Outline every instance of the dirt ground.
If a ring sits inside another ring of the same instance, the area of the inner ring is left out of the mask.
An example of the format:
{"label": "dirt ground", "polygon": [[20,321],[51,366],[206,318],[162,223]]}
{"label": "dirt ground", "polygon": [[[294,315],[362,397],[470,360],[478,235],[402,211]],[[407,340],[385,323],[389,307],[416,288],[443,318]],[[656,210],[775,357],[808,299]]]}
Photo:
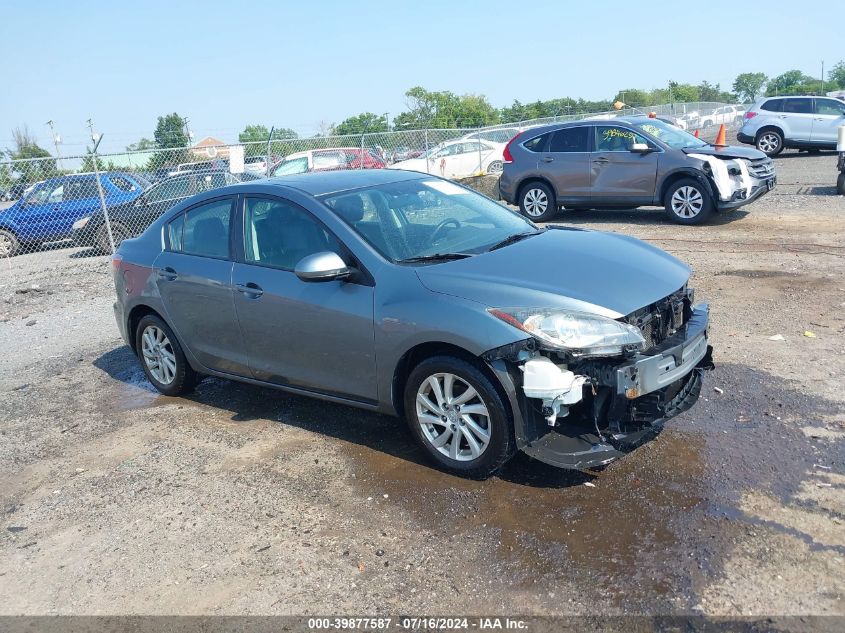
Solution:
{"label": "dirt ground", "polygon": [[188,398],[165,398],[154,393],[114,325],[109,260],[66,248],[0,261],[0,502],[0,614],[676,614],[745,615],[845,613],[845,198],[835,195],[835,156],[786,153],[775,161],[780,184],[770,196],[699,228],[670,225],[659,210],[566,212],[559,221],[593,229],[623,232],[648,240],[694,265],[697,297],[711,302],[716,369],[708,374],[699,405],[669,423],[661,437],[599,473],[562,472],[518,455],[500,475],[482,483],[462,480],[433,470],[397,419],[259,388],[209,378]]}

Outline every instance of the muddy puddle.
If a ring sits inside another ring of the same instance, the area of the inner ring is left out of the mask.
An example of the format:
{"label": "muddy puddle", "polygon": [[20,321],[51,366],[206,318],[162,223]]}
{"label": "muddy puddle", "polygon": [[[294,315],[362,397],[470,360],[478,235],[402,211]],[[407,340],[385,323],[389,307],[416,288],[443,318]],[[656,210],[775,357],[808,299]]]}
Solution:
{"label": "muddy puddle", "polygon": [[[195,393],[183,399],[162,398],[127,381],[125,407],[152,409],[173,402],[200,409],[216,406],[231,421],[265,420],[298,427],[337,441],[332,447],[350,460],[349,480],[362,498],[387,495],[380,507],[386,522],[394,508],[412,517],[422,529],[452,546],[464,542],[468,551],[477,552],[476,571],[507,577],[513,586],[530,590],[539,580],[577,586],[625,611],[691,610],[698,601],[699,590],[719,577],[732,550],[751,530],[780,529],[776,522],[761,522],[744,514],[740,502],[747,491],[759,492],[784,504],[790,503],[817,464],[845,465],[844,442],[815,439],[801,431],[801,427],[823,427],[826,419],[839,414],[842,406],[807,395],[788,382],[744,366],[726,364],[707,374],[699,405],[669,423],[666,430],[655,440],[600,472],[585,473],[555,469],[518,454],[498,476],[482,482],[464,480],[431,468],[400,421],[395,418],[223,380],[204,380]],[[797,536],[812,544],[812,535]]]}

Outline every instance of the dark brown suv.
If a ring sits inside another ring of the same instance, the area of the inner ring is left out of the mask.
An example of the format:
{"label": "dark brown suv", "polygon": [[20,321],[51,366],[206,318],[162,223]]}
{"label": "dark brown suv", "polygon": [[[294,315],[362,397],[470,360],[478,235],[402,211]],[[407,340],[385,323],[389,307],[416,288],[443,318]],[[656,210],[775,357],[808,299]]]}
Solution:
{"label": "dark brown suv", "polygon": [[522,213],[534,221],[549,221],[560,208],[634,208],[642,206],[663,206],[670,219],[681,224],[701,224],[715,211],[743,207],[774,188],[775,182],[773,163],[765,154],[755,149],[739,147],[719,147],[709,144],[666,122],[649,117],[633,117],[609,120],[589,120],[531,128],[516,137],[504,149],[505,166],[499,184],[501,198],[519,206]]}

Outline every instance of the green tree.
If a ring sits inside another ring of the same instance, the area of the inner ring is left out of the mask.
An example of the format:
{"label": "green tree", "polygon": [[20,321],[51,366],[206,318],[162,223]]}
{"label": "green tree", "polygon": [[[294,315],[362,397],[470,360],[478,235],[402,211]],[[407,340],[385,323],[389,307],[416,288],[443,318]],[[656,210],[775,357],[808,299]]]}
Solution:
{"label": "green tree", "polygon": [[385,132],[389,131],[388,123],[386,115],[379,115],[369,112],[365,112],[346,119],[334,127],[334,133],[337,135],[358,135],[366,133],[370,133]]}
{"label": "green tree", "polygon": [[806,91],[807,87],[813,83],[819,84],[820,82],[805,74],[799,70],[790,70],[770,80],[767,85],[766,96],[790,94],[800,94]]}
{"label": "green tree", "polygon": [[406,92],[408,110],[395,118],[395,128],[401,129],[446,128],[471,127],[497,124],[499,120],[499,111],[491,105],[483,95],[457,95],[449,91],[429,91],[417,85]]}
{"label": "green tree", "polygon": [[40,147],[26,125],[13,129],[12,134],[15,145],[15,149],[9,152],[10,156],[13,160],[38,159],[41,160],[30,160],[15,168],[20,174],[19,180],[28,183],[35,182],[59,175],[56,165],[56,161],[48,151]]}
{"label": "green tree", "polygon": [[[245,125],[244,130],[239,135],[239,142],[243,143],[260,142],[267,142],[270,132],[266,126],[259,124]],[[299,137],[294,130],[287,128],[273,128],[273,139],[295,139]]]}
{"label": "green tree", "polygon": [[740,73],[733,82],[733,89],[742,102],[752,102],[761,94],[768,79],[767,74],[760,72]]}
{"label": "green tree", "polygon": [[174,113],[159,117],[154,134],[155,143],[159,151],[149,160],[148,169],[155,170],[189,161],[189,154],[185,149],[188,145],[189,140],[187,134],[185,120],[174,112]]}
{"label": "green tree", "polygon": [[619,101],[631,107],[639,108],[652,105],[651,95],[648,91],[632,88],[631,88],[618,91],[613,100],[614,102]]}
{"label": "green tree", "polygon": [[131,152],[153,150],[151,149],[156,149],[156,142],[152,140],[146,138],[142,138],[135,143],[126,146],[126,151]]}
{"label": "green tree", "polygon": [[732,103],[738,99],[735,94],[721,89],[720,84],[711,84],[705,80],[698,85],[699,101],[713,102]]}
{"label": "green tree", "polygon": [[840,61],[828,72],[828,81],[833,83],[839,89],[845,89],[845,61]]}

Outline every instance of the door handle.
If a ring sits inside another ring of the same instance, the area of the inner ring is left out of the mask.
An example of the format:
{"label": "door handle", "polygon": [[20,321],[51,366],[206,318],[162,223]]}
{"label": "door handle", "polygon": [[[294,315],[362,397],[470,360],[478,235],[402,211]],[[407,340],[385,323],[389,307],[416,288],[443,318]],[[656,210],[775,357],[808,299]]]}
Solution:
{"label": "door handle", "polygon": [[169,267],[165,267],[165,268],[159,271],[158,274],[159,277],[167,281],[171,281],[175,280],[178,276],[177,272],[173,268]]}
{"label": "door handle", "polygon": [[609,159],[605,157],[601,157],[596,159],[595,160],[594,158],[592,162],[597,163],[605,163],[609,162]]}
{"label": "door handle", "polygon": [[542,158],[542,161],[546,163],[550,163],[554,161],[554,158],[552,157],[547,156]]}
{"label": "door handle", "polygon": [[245,284],[236,284],[236,289],[240,292],[246,295],[250,298],[256,299],[263,295],[263,289],[259,285],[252,282],[249,282]]}

